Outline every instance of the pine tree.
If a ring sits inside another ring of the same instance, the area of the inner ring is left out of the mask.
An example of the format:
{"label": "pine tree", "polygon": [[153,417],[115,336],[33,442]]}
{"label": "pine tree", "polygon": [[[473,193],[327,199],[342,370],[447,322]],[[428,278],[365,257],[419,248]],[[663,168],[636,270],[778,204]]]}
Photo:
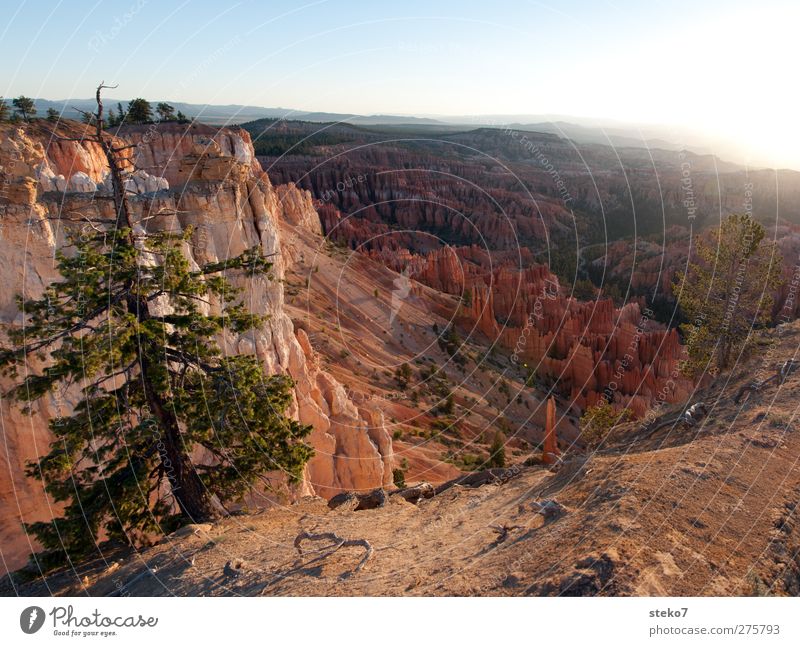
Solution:
{"label": "pine tree", "polygon": [[189,121],[189,119],[180,111],[178,111],[176,115],[176,120],[181,124],[190,122]]}
{"label": "pine tree", "polygon": [[716,372],[727,369],[746,347],[754,329],[764,326],[769,323],[773,301],[772,294],[779,287],[782,261],[774,243],[765,239],[765,228],[749,215],[731,215],[707,236],[700,236],[688,270],[677,278],[673,286],[673,292],[683,313],[689,322],[684,327],[688,357],[683,366],[684,373],[694,376],[706,370]]}
{"label": "pine tree", "polygon": [[175,111],[174,107],[164,102],[159,102],[156,107],[156,110],[159,116],[159,121],[176,121]]}
{"label": "pine tree", "polygon": [[137,98],[130,101],[128,105],[128,110],[125,119],[127,123],[136,124],[146,124],[152,122],[153,118],[153,114],[151,104],[143,98]]}
{"label": "pine tree", "polygon": [[[62,517],[26,525],[46,550],[34,557],[40,568],[50,568],[95,552],[99,535],[134,545],[182,523],[212,519],[226,513],[227,505],[251,491],[267,471],[282,471],[295,482],[313,451],[303,440],[311,430],[284,415],[292,399],[292,380],[282,375],[267,376],[254,356],[224,356],[213,338],[224,330],[241,333],[262,321],[246,309],[226,277],[231,271],[263,276],[271,266],[257,246],[232,259],[193,269],[183,250],[192,232],[146,232],[135,221],[125,190],[118,156],[122,149],[103,129],[102,83],[98,90],[94,140],[102,147],[111,171],[117,218],[107,226],[97,220],[71,235],[69,252],[58,252],[57,259],[62,281],[51,284],[41,298],[19,303],[26,324],[10,333],[13,346],[0,351],[0,363],[9,373],[26,375],[10,393],[27,406],[59,388],[80,387],[80,399],[70,414],[52,419],[50,429],[55,438],[47,455],[28,465],[28,475],[42,480],[51,499],[64,505]],[[220,314],[204,314],[202,307],[210,301],[220,304]],[[33,358],[51,358],[41,370]]]}
{"label": "pine tree", "polygon": [[6,103],[4,98],[0,95],[0,123],[9,120],[10,110],[7,103]]}
{"label": "pine tree", "polygon": [[28,121],[36,114],[36,110],[34,100],[28,97],[22,95],[12,100],[15,111],[23,120]]}
{"label": "pine tree", "polygon": [[48,108],[46,112],[47,115],[46,118],[48,122],[55,123],[59,122],[60,118],[60,114],[57,109],[52,108]]}

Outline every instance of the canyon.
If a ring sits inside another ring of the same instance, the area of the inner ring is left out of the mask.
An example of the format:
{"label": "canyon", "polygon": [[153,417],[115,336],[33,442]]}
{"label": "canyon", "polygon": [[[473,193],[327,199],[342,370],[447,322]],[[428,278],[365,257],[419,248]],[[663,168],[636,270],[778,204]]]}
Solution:
{"label": "canyon", "polygon": [[[776,296],[775,315],[790,320],[800,311],[792,281],[800,246],[800,180],[789,170],[771,190],[769,171],[746,171],[707,155],[576,145],[552,135],[487,129],[444,134],[381,130],[269,120],[232,129],[170,123],[122,126],[114,131],[115,141],[126,148],[127,191],[140,226],[193,233],[186,252],[195,265],[229,258],[256,244],[274,263],[270,278],[233,277],[251,310],[269,318],[255,330],[220,338],[225,353],[256,354],[269,374],[286,373],[295,381],[292,416],[313,427],[310,442],[316,450],[300,485],[263,493],[246,503],[248,510],[318,504],[341,493],[393,489],[398,482],[443,484],[486,467],[498,436],[514,469],[526,469],[527,486],[545,486],[542,446],[548,456],[582,451],[579,416],[602,398],[638,417],[676,409],[711,386],[708,379],[693,381],[679,372],[683,351],[670,284],[686,261],[692,234],[714,225],[714,212],[735,212],[749,196],[760,215],[781,204],[773,231],[784,258],[785,284]],[[98,145],[80,140],[87,127],[67,120],[56,126],[38,120],[24,125],[0,124],[0,267],[7,278],[0,290],[0,321],[5,329],[23,322],[15,296],[37,297],[56,276],[54,254],[65,247],[66,234],[94,220],[113,221],[109,173]],[[28,416],[5,398],[1,405],[4,469],[0,475],[0,538],[3,568],[14,571],[36,547],[22,529],[22,523],[51,518],[57,511],[37,481],[24,477],[25,463],[45,452],[51,439],[47,421],[69,410],[76,394],[68,389],[43,399]],[[305,141],[298,149],[272,154],[289,136]],[[688,208],[684,166],[689,159],[693,203]],[[460,594],[473,583],[444,589]]]}

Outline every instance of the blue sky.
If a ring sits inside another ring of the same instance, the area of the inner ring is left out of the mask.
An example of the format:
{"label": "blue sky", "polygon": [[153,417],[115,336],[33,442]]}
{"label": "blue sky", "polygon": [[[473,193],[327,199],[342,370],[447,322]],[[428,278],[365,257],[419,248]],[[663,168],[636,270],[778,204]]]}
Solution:
{"label": "blue sky", "polygon": [[800,15],[796,2],[687,2],[579,1],[557,2],[436,2],[284,1],[223,3],[204,0],[162,1],[144,0],[49,2],[38,0],[4,5],[4,22],[0,24],[0,93],[6,96],[21,94],[57,99],[89,96],[99,79],[121,84],[116,97],[140,96],[200,103],[234,103],[339,112],[413,114],[563,114],[642,123],[672,124],[739,140],[777,158],[800,150],[800,142],[785,135],[794,122],[797,105],[796,63],[800,58],[795,33]]}

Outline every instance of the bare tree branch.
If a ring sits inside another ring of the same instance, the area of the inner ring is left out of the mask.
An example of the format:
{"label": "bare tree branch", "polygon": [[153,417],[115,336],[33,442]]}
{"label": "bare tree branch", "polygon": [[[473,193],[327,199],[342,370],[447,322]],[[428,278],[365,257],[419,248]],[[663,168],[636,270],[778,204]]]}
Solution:
{"label": "bare tree branch", "polygon": [[365,553],[361,560],[352,571],[342,574],[340,578],[347,578],[360,571],[367,561],[372,555],[374,550],[369,542],[365,539],[344,539],[332,532],[328,532],[317,534],[312,534],[306,531],[302,531],[294,540],[294,545],[298,552],[303,556],[302,543],[305,540],[316,541],[332,541],[331,545],[316,551],[324,553],[308,562],[312,563],[328,557],[343,547],[364,547]]}

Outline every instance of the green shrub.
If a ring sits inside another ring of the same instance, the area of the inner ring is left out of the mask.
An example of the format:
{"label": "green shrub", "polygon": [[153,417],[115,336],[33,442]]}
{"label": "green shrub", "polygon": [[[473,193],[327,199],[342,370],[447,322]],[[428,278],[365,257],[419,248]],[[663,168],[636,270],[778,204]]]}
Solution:
{"label": "green shrub", "polygon": [[587,447],[596,447],[605,439],[613,428],[627,420],[631,415],[630,409],[617,410],[605,400],[601,400],[597,405],[587,408],[580,419],[581,438]]}
{"label": "green shrub", "polygon": [[505,444],[505,437],[499,429],[495,434],[489,452],[489,458],[486,465],[490,468],[500,468],[505,467],[506,463]]}

